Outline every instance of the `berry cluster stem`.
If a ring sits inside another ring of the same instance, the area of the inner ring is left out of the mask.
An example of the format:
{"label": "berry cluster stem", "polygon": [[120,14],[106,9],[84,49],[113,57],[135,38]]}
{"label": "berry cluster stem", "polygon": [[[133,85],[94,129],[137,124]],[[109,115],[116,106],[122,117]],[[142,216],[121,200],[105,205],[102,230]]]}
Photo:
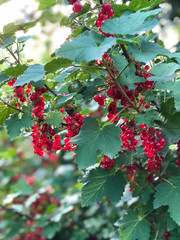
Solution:
{"label": "berry cluster stem", "polygon": [[131,62],[132,60],[129,55],[124,45],[125,44],[120,44],[121,48],[122,48],[123,54],[128,62]]}
{"label": "berry cluster stem", "polygon": [[[15,60],[19,63],[20,63],[20,62],[13,52],[11,50],[9,47],[6,47],[6,48]],[[3,46],[4,42],[3,41],[0,37],[0,41]]]}
{"label": "berry cluster stem", "polygon": [[106,69],[110,76],[113,80],[115,84],[118,88],[120,92],[123,96],[135,110],[139,113],[141,113],[139,109],[130,99],[124,91],[121,86],[117,79],[115,78],[111,70],[111,68],[110,70],[106,62],[104,60],[104,64],[106,68]]}
{"label": "berry cluster stem", "polygon": [[10,108],[11,108],[22,113],[26,113],[20,109],[17,108],[9,104],[2,99],[0,97],[0,101],[1,101]]}

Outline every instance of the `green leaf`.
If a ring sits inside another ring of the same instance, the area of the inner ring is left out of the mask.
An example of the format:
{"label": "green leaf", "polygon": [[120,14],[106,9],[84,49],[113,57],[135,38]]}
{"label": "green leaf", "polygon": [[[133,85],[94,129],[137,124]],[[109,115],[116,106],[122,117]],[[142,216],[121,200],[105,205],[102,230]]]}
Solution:
{"label": "green leaf", "polygon": [[110,170],[104,169],[99,167],[90,171],[82,188],[82,206],[86,206],[91,205],[97,202],[101,202],[103,197],[107,197],[110,201],[115,202],[119,202],[123,194],[126,183],[121,172],[119,171],[115,172],[115,170],[111,168]]}
{"label": "green leaf", "polygon": [[56,53],[58,57],[64,57],[73,60],[77,62],[83,62],[84,60],[88,62],[92,60],[100,59],[104,53],[105,52],[114,45],[116,44],[116,41],[114,37],[105,38],[102,43],[98,46],[97,44],[99,39],[93,38],[95,37],[89,36],[80,36],[76,38],[71,39],[71,41],[66,41],[60,48],[56,50]]}
{"label": "green leaf", "polygon": [[24,72],[28,67],[28,66],[24,64],[22,65],[18,64],[14,67],[10,67],[2,72],[1,71],[1,75],[5,75],[13,77],[17,77],[16,78],[24,73]]}
{"label": "green leaf", "polygon": [[176,113],[168,118],[166,122],[165,120],[162,124],[158,124],[161,126],[163,132],[169,139],[172,143],[177,143],[178,139],[179,141],[180,133],[180,112],[178,112]]}
{"label": "green leaf", "polygon": [[52,126],[59,127],[61,126],[62,120],[61,118],[64,116],[61,112],[54,112],[50,111],[49,113],[48,111],[47,119],[46,117],[45,121]]}
{"label": "green leaf", "polygon": [[84,87],[82,91],[81,92],[82,96],[83,94],[83,99],[86,100],[88,100],[94,96],[98,90],[98,85],[100,85],[104,83],[102,79],[98,78],[97,78],[95,79],[93,80],[95,81],[88,81],[83,83],[83,87]]}
{"label": "green leaf", "polygon": [[149,0],[151,1],[147,0],[132,0],[129,5],[128,8],[133,10],[136,11],[139,9],[144,8],[152,8],[162,2],[164,0]]}
{"label": "green leaf", "polygon": [[136,70],[134,64],[135,63],[132,63],[128,64],[127,60],[121,55],[115,55],[117,56],[112,56],[112,58],[114,61],[114,65],[116,70],[120,73],[122,70],[122,72],[118,78],[118,80],[121,85],[125,85],[132,89],[135,89],[136,86],[133,84],[139,82],[144,82],[144,80],[143,78],[136,75],[135,74]]}
{"label": "green leaf", "polygon": [[178,75],[175,73],[179,68],[180,70],[180,65],[175,63],[160,63],[154,66],[153,67],[150,71],[153,75],[156,75],[150,78],[151,81],[155,81],[165,83],[175,78]]}
{"label": "green leaf", "polygon": [[154,10],[146,12],[142,12],[142,9],[134,13],[128,13],[124,14],[120,17],[118,18],[114,18],[110,20],[107,20],[103,23],[101,28],[103,32],[112,34],[129,35],[134,35],[139,33],[143,31],[148,31],[150,30],[158,24],[158,20],[150,18],[148,17],[153,16],[160,12],[162,10],[159,8]]}
{"label": "green leaf", "polygon": [[179,176],[177,177],[172,177],[166,182],[160,184],[154,189],[156,190],[154,203],[154,207],[155,209],[160,207],[161,206],[168,206],[168,210],[172,219],[179,225],[180,225],[180,200],[179,202],[180,196],[180,178]]}
{"label": "green leaf", "polygon": [[62,72],[61,73],[58,77],[57,76],[54,80],[57,82],[61,83],[72,73],[69,73],[65,71],[64,71]]}
{"label": "green leaf", "polygon": [[38,0],[39,4],[39,10],[41,10],[48,9],[56,4],[56,0]]}
{"label": "green leaf", "polygon": [[23,221],[19,219],[15,220],[17,221],[13,221],[11,220],[9,225],[10,229],[10,230],[7,235],[7,237],[6,235],[7,239],[12,239],[19,233],[22,228],[24,224],[24,221]]}
{"label": "green leaf", "polygon": [[21,123],[22,127],[27,128],[32,127],[32,116],[30,112],[28,113],[24,113],[21,119]]}
{"label": "green leaf", "polygon": [[68,59],[64,58],[56,58],[58,59],[53,59],[52,61],[48,63],[44,66],[44,70],[45,70],[47,74],[56,72],[58,70],[62,68],[64,68],[68,67],[72,65],[72,61]]}
{"label": "green leaf", "polygon": [[32,81],[36,82],[40,80],[44,77],[45,73],[43,66],[43,65],[38,64],[34,64],[34,65],[29,66],[29,68],[19,77],[14,85],[15,86],[22,86],[27,83],[30,83]]}
{"label": "green leaf", "polygon": [[9,38],[5,40],[3,46],[2,44],[1,48],[4,49],[9,46],[13,44],[15,42],[14,39],[10,38]]}
{"label": "green leaf", "polygon": [[173,96],[174,96],[175,106],[176,110],[179,111],[180,109],[180,96],[179,92],[180,86],[180,81],[176,81],[176,82],[173,81],[171,86],[167,87],[166,90],[170,90]]}
{"label": "green leaf", "polygon": [[19,179],[17,183],[12,186],[12,191],[20,193],[20,195],[28,195],[32,194],[33,190],[31,186],[28,185],[24,179]]}
{"label": "green leaf", "polygon": [[137,125],[144,124],[146,124],[148,126],[152,126],[154,124],[154,120],[158,120],[160,119],[156,112],[153,110],[148,110],[150,111],[146,111],[143,115],[142,113],[137,113],[135,116],[135,120]]}
{"label": "green leaf", "polygon": [[150,9],[162,2],[164,0],[149,0],[151,1],[145,0],[132,0],[129,5],[123,4],[112,4],[112,7],[114,11],[114,17],[118,17],[121,16],[122,12],[122,11],[127,10],[131,10],[136,11],[143,8],[146,8],[146,10]]}
{"label": "green leaf", "polygon": [[74,67],[69,67],[67,68],[61,72],[59,76],[58,76],[54,79],[56,82],[60,82],[61,83],[68,77],[72,74],[74,74],[78,72],[76,71],[80,68]]}
{"label": "green leaf", "polygon": [[4,82],[9,79],[9,77],[5,75],[6,76],[2,75],[2,77],[0,74],[0,84],[4,85],[3,84],[3,82]]}
{"label": "green leaf", "polygon": [[164,120],[158,123],[159,125],[162,129],[162,131],[167,138],[172,143],[177,143],[178,139],[179,141],[180,133],[180,112],[176,112],[174,105],[174,101],[172,98],[170,99],[164,103],[161,104],[160,114],[164,117]]}
{"label": "green leaf", "polygon": [[126,153],[124,154],[120,154],[116,159],[115,157],[115,162],[116,166],[120,167],[125,164],[126,165],[133,164],[135,160],[133,156],[134,153],[130,151],[126,151]]}
{"label": "green leaf", "polygon": [[30,22],[24,23],[17,25],[14,24],[14,22],[8,24],[3,27],[3,34],[0,34],[0,37],[4,40],[8,38],[10,38],[14,35],[16,31],[23,30],[23,31],[27,30],[32,27],[34,27],[37,23],[38,21],[39,23],[40,18],[37,19],[37,20]]}
{"label": "green leaf", "polygon": [[23,36],[18,38],[17,41],[18,43],[22,43],[32,38],[34,36],[30,35],[26,35],[28,36]]}
{"label": "green leaf", "polygon": [[51,221],[55,222],[59,222],[64,214],[65,214],[73,210],[73,206],[66,203],[67,204],[62,205],[60,208],[56,209],[56,210],[55,214],[51,217]]}
{"label": "green leaf", "polygon": [[131,210],[129,210],[127,215],[124,215],[123,219],[118,220],[118,222],[116,223],[120,228],[120,239],[123,240],[149,240],[150,234],[150,222],[143,218],[139,216],[134,212]]}
{"label": "green leaf", "polygon": [[[76,158],[78,165],[79,168],[82,169],[90,166],[96,163],[97,157],[97,152],[99,149],[101,153],[106,155],[111,158],[112,158],[117,154],[120,149],[121,143],[119,136],[121,133],[121,129],[112,124],[111,125],[107,125],[103,128],[101,129],[96,119],[94,118],[88,117],[84,119],[84,123],[78,135],[71,139],[71,142],[78,144],[75,151],[76,153]],[[87,152],[87,148],[88,150],[88,155]]]}
{"label": "green leaf", "polygon": [[56,102],[55,106],[58,107],[56,106],[61,107],[67,105],[68,102],[73,99],[73,97],[77,94],[75,93],[70,93],[72,94],[68,94],[64,96],[60,96],[59,100]]}
{"label": "green leaf", "polygon": [[[10,108],[6,105],[0,102],[0,125],[3,125],[4,122],[10,115],[11,114],[15,113],[17,111],[14,109]],[[10,103],[10,105],[13,105],[14,101],[13,103]]]}
{"label": "green leaf", "polygon": [[60,227],[59,224],[54,224],[56,223],[45,226],[41,234],[41,236],[46,237],[46,238],[51,239],[55,236],[56,232],[60,231]]}
{"label": "green leaf", "polygon": [[140,46],[138,48],[133,45],[129,45],[128,50],[137,62],[138,61],[146,63],[152,60],[157,56],[159,55],[163,55],[168,56],[170,54],[171,56],[171,53],[167,50],[161,47],[157,44],[152,42],[142,42]]}
{"label": "green leaf", "polygon": [[79,26],[72,31],[71,36],[73,38],[75,38],[80,35],[84,27],[85,26],[81,25]]}
{"label": "green leaf", "polygon": [[7,126],[7,132],[10,137],[11,141],[12,140],[19,136],[21,132],[20,129],[24,127],[27,128],[32,126],[32,122],[31,115],[32,114],[28,113],[23,114],[22,118],[20,120],[18,117],[18,113],[14,113],[16,114],[13,114],[10,118],[5,121],[5,123]]}

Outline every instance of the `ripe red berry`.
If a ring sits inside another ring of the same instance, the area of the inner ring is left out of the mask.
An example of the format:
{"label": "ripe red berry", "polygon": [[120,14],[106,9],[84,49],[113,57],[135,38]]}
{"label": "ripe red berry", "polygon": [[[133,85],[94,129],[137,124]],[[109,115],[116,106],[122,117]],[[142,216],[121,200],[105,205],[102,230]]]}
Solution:
{"label": "ripe red berry", "polygon": [[111,3],[107,2],[106,2],[102,5],[102,9],[106,12],[108,12],[106,11],[112,8]]}
{"label": "ripe red berry", "polygon": [[108,9],[106,12],[106,14],[110,17],[111,17],[115,14],[114,13],[113,9]]}
{"label": "ripe red berry", "polygon": [[102,13],[101,12],[98,16],[98,19],[102,21],[104,21],[106,19],[106,15]]}
{"label": "ripe red berry", "polygon": [[95,22],[97,28],[98,26],[98,28],[101,27],[102,23],[102,20],[97,19]]}
{"label": "ripe red berry", "polygon": [[82,9],[82,5],[81,2],[78,1],[74,3],[72,10],[76,13],[77,13]]}
{"label": "ripe red berry", "polygon": [[26,97],[22,96],[21,98],[20,96],[20,101],[23,102],[27,101],[26,100]]}
{"label": "ripe red berry", "polygon": [[156,134],[156,135],[158,138],[162,136],[162,132],[161,131],[157,131]]}
{"label": "ripe red berry", "polygon": [[158,142],[162,145],[165,145],[166,141],[164,138],[160,138]]}

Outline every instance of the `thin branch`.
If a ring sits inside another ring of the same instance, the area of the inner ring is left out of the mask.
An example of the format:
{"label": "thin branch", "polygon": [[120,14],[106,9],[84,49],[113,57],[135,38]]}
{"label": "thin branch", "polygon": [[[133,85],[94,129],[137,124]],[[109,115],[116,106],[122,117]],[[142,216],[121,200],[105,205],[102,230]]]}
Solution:
{"label": "thin branch", "polygon": [[21,62],[19,52],[19,47],[18,42],[16,42],[17,50],[18,62],[20,63]]}
{"label": "thin branch", "polygon": [[121,48],[122,48],[123,54],[128,62],[131,62],[132,60],[129,55],[124,45],[125,44],[120,44]]}
{"label": "thin branch", "polygon": [[[13,52],[12,52],[10,48],[6,47],[6,48],[15,60],[19,63],[20,63],[20,62]],[[0,42],[1,42],[3,46],[4,42],[3,41],[0,37]]]}
{"label": "thin branch", "polygon": [[2,99],[0,97],[0,101],[1,101],[10,108],[11,108],[22,113],[26,113],[20,109],[17,108],[9,104]]}
{"label": "thin branch", "polygon": [[176,188],[176,186],[171,182],[164,178],[162,178],[165,182],[169,183],[173,188]]}
{"label": "thin branch", "polygon": [[115,84],[118,88],[120,92],[127,101],[129,102],[130,106],[131,106],[139,113],[140,113],[139,109],[130,99],[124,91],[122,87],[118,81],[114,76],[112,72],[109,68],[106,62],[104,62],[106,69],[108,72],[110,76],[113,80]]}
{"label": "thin branch", "polygon": [[117,80],[119,77],[124,71],[132,62],[132,59],[119,73],[116,77]]}
{"label": "thin branch", "polygon": [[45,84],[44,85],[48,91],[52,93],[54,96],[58,96],[54,91]]}

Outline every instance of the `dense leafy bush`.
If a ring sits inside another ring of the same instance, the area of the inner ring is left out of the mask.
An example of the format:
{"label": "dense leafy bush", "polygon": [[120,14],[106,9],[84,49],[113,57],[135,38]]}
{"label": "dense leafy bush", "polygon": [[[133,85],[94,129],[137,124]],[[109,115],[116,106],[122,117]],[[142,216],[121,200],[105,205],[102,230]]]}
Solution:
{"label": "dense leafy bush", "polygon": [[[180,198],[180,179],[179,175],[180,155],[180,111],[179,85],[180,53],[172,53],[164,48],[157,35],[151,30],[159,23],[157,15],[163,10],[157,6],[163,0],[133,0],[127,4],[119,4],[114,1],[90,1],[82,2],[69,0],[73,12],[69,17],[68,23],[72,29],[72,33],[63,45],[52,54],[52,60],[44,65],[31,62],[23,58],[23,48],[29,36],[17,38],[15,34],[18,30],[27,30],[35,25],[41,18],[35,21],[16,25],[12,23],[6,25],[0,37],[2,52],[0,82],[1,86],[0,121],[2,129],[1,140],[3,144],[0,150],[1,205],[0,239],[26,240],[37,239],[92,239],[151,240],[155,239],[178,240],[180,235],[180,211],[178,207]],[[46,1],[39,0],[39,9],[46,11],[56,4],[55,0]],[[7,128],[8,140],[3,128]],[[33,155],[29,146],[34,150]]]}

